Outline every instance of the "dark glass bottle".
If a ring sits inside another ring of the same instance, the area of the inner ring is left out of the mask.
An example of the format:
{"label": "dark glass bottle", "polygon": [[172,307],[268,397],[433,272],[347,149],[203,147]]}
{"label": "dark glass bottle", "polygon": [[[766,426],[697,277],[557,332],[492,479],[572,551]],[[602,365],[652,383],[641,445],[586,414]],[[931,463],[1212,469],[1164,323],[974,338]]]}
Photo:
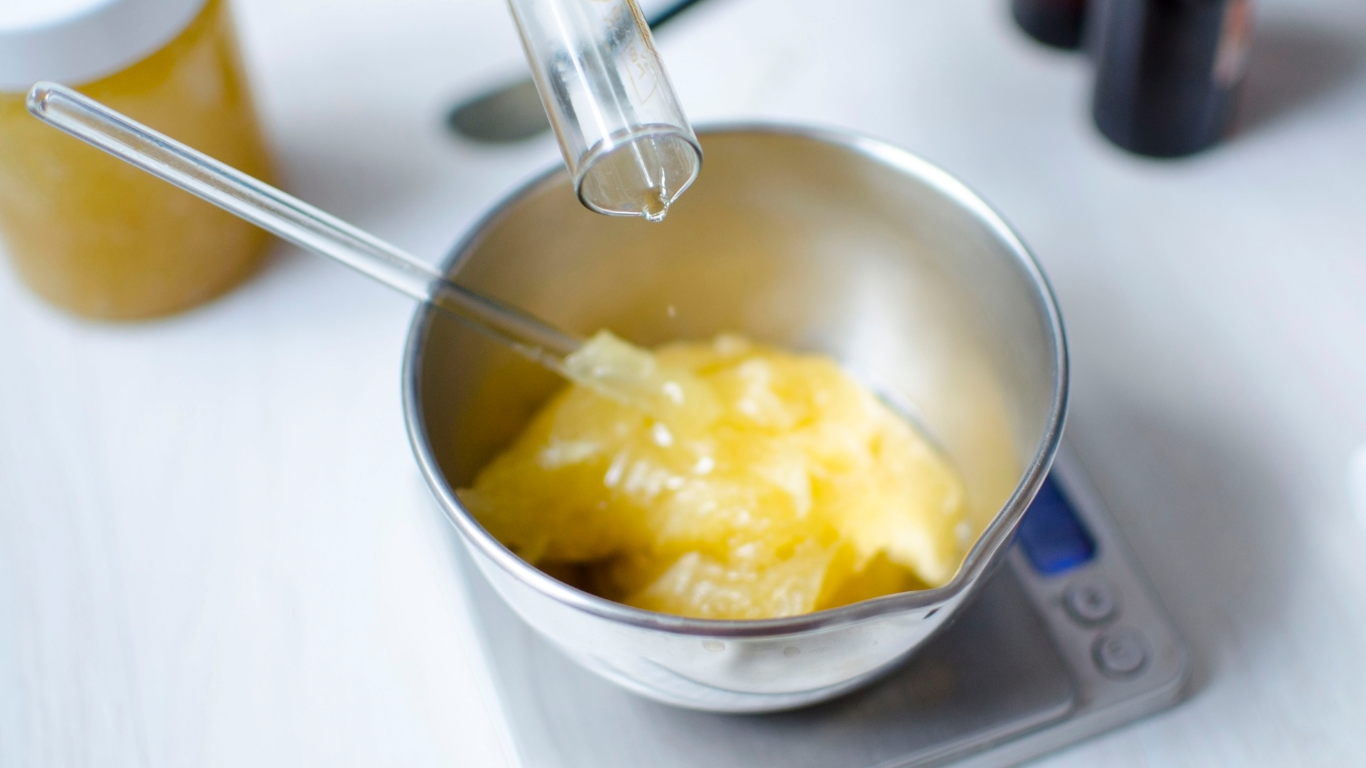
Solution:
{"label": "dark glass bottle", "polygon": [[1087,0],[1012,0],[1012,13],[1017,24],[1034,39],[1051,46],[1066,49],[1074,49],[1080,46]]}
{"label": "dark glass bottle", "polygon": [[1096,0],[1088,25],[1088,46],[1097,66],[1092,115],[1099,130],[1119,146],[1140,154],[1163,157],[1181,156],[1199,151],[1222,139],[1231,125],[1237,94],[1244,74],[1251,37],[1251,9],[1249,0]]}

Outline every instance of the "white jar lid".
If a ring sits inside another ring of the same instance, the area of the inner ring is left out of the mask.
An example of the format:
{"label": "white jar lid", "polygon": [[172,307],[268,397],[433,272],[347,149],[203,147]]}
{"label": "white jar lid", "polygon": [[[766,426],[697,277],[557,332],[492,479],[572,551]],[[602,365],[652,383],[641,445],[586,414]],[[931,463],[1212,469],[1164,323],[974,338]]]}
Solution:
{"label": "white jar lid", "polygon": [[80,85],[120,71],[155,52],[184,30],[208,0],[0,0],[0,91],[24,92],[37,80],[52,80],[71,85]]}

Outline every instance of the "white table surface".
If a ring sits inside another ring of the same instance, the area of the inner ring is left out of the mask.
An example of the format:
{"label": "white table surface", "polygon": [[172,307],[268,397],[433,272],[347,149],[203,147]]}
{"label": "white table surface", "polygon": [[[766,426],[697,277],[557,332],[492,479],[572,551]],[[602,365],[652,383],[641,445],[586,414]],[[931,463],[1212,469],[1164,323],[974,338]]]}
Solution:
{"label": "white table surface", "polygon": [[[855,128],[906,146],[956,173],[996,205],[1035,248],[1062,301],[1076,367],[1069,433],[1197,655],[1193,697],[1176,709],[1045,759],[1046,766],[1359,766],[1366,756],[1366,508],[1353,512],[1349,465],[1366,438],[1366,4],[1356,0],[1266,0],[1247,95],[1248,128],[1236,141],[1189,161],[1152,163],[1117,152],[1094,133],[1086,116],[1088,71],[1081,59],[1034,46],[1012,29],[1001,0],[710,0],[664,31],[659,43],[693,119],[780,118]],[[107,327],[74,321],[40,304],[0,268],[0,766],[513,765],[498,733],[452,570],[444,524],[427,507],[401,423],[398,370],[410,303],[314,257],[283,246],[259,278],[217,303],[165,322]],[[502,192],[557,158],[549,138],[510,148],[479,147],[443,134],[440,117],[451,100],[521,68],[516,37],[501,0],[237,0],[244,45],[283,177],[294,192],[434,261]]]}

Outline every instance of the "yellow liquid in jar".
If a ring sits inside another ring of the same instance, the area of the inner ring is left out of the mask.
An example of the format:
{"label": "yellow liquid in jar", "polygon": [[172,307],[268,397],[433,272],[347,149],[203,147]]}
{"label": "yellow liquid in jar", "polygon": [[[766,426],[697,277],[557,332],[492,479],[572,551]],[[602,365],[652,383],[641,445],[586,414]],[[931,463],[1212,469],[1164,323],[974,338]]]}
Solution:
{"label": "yellow liquid in jar", "polygon": [[[733,336],[661,347],[652,357],[602,333],[588,344],[570,374],[584,383],[563,389],[544,406],[511,446],[480,471],[472,487],[458,491],[462,503],[494,536],[526,560],[559,579],[628,605],[683,616],[719,619],[752,619],[795,615],[903,591],[941,585],[953,577],[968,542],[964,485],[953,468],[924,438],[828,358],[782,352]],[[634,381],[646,396],[627,403],[591,385],[603,379]]]}
{"label": "yellow liquid in jar", "polygon": [[[24,93],[0,93],[0,232],[14,268],[35,291],[53,303],[80,315],[105,319],[136,319],[171,313],[203,302],[235,286],[258,266],[270,238],[264,231],[36,120],[26,112]],[[193,22],[165,47],[123,71],[77,88],[82,92],[221,161],[259,178],[269,178],[268,160],[246,87],[228,8],[223,0],[210,0]]]}

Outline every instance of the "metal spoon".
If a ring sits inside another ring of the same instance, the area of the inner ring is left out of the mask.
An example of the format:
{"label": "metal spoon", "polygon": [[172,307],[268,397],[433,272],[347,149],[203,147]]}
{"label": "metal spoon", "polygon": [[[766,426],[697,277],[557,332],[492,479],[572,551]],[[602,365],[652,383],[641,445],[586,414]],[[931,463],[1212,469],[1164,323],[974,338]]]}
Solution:
{"label": "metal spoon", "polygon": [[[447,115],[446,123],[449,129],[477,141],[491,143],[515,142],[533,137],[550,128],[535,84],[529,76],[482,93],[455,106]],[[701,0],[679,0],[656,14],[647,18],[647,22],[653,31]]]}

